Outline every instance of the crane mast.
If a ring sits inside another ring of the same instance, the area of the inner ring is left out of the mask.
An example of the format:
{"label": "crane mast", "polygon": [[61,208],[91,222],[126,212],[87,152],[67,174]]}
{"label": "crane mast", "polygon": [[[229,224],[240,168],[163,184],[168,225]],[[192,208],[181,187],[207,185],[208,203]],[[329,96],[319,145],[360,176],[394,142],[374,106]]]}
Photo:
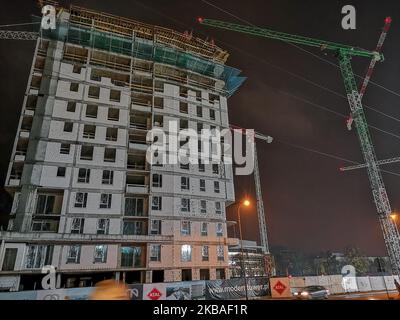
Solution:
{"label": "crane mast", "polygon": [[375,51],[371,51],[337,43],[284,33],[262,28],[237,24],[216,20],[200,18],[197,20],[204,25],[238,32],[266,38],[279,40],[285,42],[320,48],[322,50],[329,50],[333,52],[339,61],[339,65],[348,101],[357,132],[362,152],[365,162],[372,191],[373,198],[376,206],[379,220],[393,273],[399,275],[400,273],[400,240],[399,233],[395,225],[390,216],[392,212],[380,169],[366,120],[360,95],[356,83],[351,64],[351,57],[356,56],[370,58],[376,61],[383,61],[383,55],[379,52]]}
{"label": "crane mast", "polygon": [[[261,140],[269,144],[273,142],[273,137],[256,132],[255,132],[253,137],[251,137],[255,139],[249,142],[252,143],[254,150],[254,173],[253,171],[255,185],[256,197],[257,213],[259,226],[260,240],[262,251],[266,260],[265,265],[267,274],[271,274],[271,262],[269,258],[270,251],[269,253],[268,237],[266,223],[264,206],[263,202],[261,186],[259,169],[257,152],[256,145],[256,139]],[[232,130],[236,129],[243,130],[243,128],[231,124],[230,127]]]}
{"label": "crane mast", "polygon": [[[273,137],[259,133],[260,132],[255,132],[250,143],[252,143],[254,150],[254,170],[253,174],[254,178],[256,195],[256,204],[259,228],[260,242],[264,259],[264,263],[265,271],[268,276],[273,276],[272,262],[269,250],[268,237],[265,213],[262,194],[260,177],[256,144],[256,139],[261,140],[269,144],[273,142]],[[230,127],[232,130],[237,129],[242,130],[246,129],[231,124]]]}

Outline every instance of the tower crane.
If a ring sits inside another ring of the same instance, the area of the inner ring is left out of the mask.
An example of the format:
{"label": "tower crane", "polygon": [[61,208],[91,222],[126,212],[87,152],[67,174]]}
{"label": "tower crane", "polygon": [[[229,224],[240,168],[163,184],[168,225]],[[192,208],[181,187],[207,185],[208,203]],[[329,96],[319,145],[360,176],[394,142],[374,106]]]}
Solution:
{"label": "tower crane", "polygon": [[[260,176],[259,169],[257,152],[255,139],[263,141],[269,144],[273,142],[273,137],[257,132],[255,132],[253,137],[254,157],[254,173],[253,171],[255,185],[256,197],[257,212],[260,238],[260,242],[264,259],[264,263],[265,269],[267,275],[272,275],[272,263],[270,255],[268,240],[268,236],[266,224],[264,205],[262,195]],[[231,124],[230,127],[232,130],[237,129],[243,130],[243,128]]]}
{"label": "tower crane", "polygon": [[354,57],[372,58],[375,62],[384,60],[383,54],[377,51],[371,51],[356,47],[328,41],[290,34],[254,26],[250,26],[210,19],[202,18],[198,18],[199,23],[206,26],[242,33],[264,38],[278,40],[289,43],[318,48],[321,50],[332,52],[338,60],[350,109],[359,139],[362,153],[365,161],[373,197],[376,206],[378,217],[393,273],[400,274],[400,241],[399,232],[391,218],[392,211],[372,141],[362,104],[360,95],[350,61]]}

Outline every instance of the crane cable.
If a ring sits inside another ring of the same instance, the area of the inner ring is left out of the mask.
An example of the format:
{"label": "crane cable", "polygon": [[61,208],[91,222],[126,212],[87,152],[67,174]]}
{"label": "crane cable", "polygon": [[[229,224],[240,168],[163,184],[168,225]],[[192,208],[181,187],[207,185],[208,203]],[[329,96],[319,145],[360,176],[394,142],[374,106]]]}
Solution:
{"label": "crane cable", "polygon": [[[231,44],[221,40],[217,40],[227,46],[241,53],[259,61],[262,63],[267,65],[280,71],[288,74],[305,82],[328,92],[342,98],[347,100],[346,96],[327,87],[319,84],[302,76],[270,62]],[[162,13],[154,9],[147,6],[140,2],[134,0],[134,2],[144,8],[149,10],[182,26],[187,27],[184,23],[175,19],[168,15]],[[381,115],[391,119],[400,123],[400,119],[393,116],[385,113],[371,106],[369,106],[364,103],[363,106],[367,109],[369,109]],[[205,33],[200,32],[201,34],[206,35]],[[263,79],[261,82],[266,83]],[[298,47],[302,50],[303,48]],[[347,114],[346,120],[348,116]],[[369,82],[372,83],[372,81]]]}
{"label": "crane cable", "polygon": [[[242,22],[243,22],[253,27],[258,27],[249,21],[238,16],[206,0],[199,0],[206,4],[213,7],[218,10],[227,14],[237,19]],[[316,58],[333,66],[337,68],[340,68],[337,64],[332,62],[317,55],[312,52],[311,52],[304,48],[293,43],[287,42],[285,42],[295,47],[300,50],[309,54]],[[384,90],[399,97],[400,97],[400,93],[396,92],[381,85],[371,80],[369,82],[374,85],[379,87]],[[364,76],[361,76],[355,73],[353,74],[360,79],[364,79]]]}

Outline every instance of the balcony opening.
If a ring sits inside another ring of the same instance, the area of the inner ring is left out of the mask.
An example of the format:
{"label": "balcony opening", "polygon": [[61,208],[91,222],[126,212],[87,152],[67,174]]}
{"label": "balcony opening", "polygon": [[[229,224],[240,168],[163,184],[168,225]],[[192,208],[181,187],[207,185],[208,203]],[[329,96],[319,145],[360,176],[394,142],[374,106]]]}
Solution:
{"label": "balcony opening", "polygon": [[82,66],[77,64],[74,64],[73,66],[73,70],[72,72],[76,74],[80,74],[82,69]]}
{"label": "balcony opening", "polygon": [[210,280],[210,274],[209,269],[200,269],[200,280]]}
{"label": "balcony opening", "polygon": [[210,114],[210,118],[211,120],[215,120],[216,119],[215,114],[215,110],[211,109],[209,110]]}
{"label": "balcony opening", "polygon": [[26,131],[30,131],[32,127],[32,121],[33,121],[32,117],[25,117],[27,116],[23,117],[22,123],[21,126],[21,130]]}
{"label": "balcony opening", "polygon": [[36,203],[35,214],[33,215],[60,215],[61,213],[63,199],[63,195],[61,194],[38,194],[37,197]]}
{"label": "balcony opening", "polygon": [[147,206],[144,198],[133,197],[135,198],[126,198],[125,201],[125,216],[147,216]]}
{"label": "balcony opening", "polygon": [[116,160],[116,149],[114,148],[105,148],[104,153],[104,162],[115,162]]}
{"label": "balcony opening", "polygon": [[160,92],[163,93],[164,91],[164,83],[162,81],[156,80],[155,83],[155,90],[156,92]]}
{"label": "balcony opening", "polygon": [[203,111],[201,106],[197,106],[196,109],[197,117],[203,117]]}
{"label": "balcony opening", "polygon": [[146,135],[147,134],[138,132],[139,133],[135,133],[129,134],[129,142],[134,144],[138,144],[145,145],[147,144],[146,137]]}
{"label": "balcony opening", "polygon": [[187,114],[188,114],[188,103],[182,102],[180,102],[179,109],[180,113]]}
{"label": "balcony opening", "polygon": [[154,118],[154,127],[163,127],[163,116],[161,115],[155,115]]}
{"label": "balcony opening", "polygon": [[145,235],[146,233],[146,222],[142,221],[124,221],[123,226],[123,234],[126,235]]}
{"label": "balcony opening", "polygon": [[82,145],[81,149],[81,153],[80,158],[82,160],[93,160],[93,155],[94,147],[92,146],[88,146]]}
{"label": "balcony opening", "polygon": [[79,83],[75,82],[71,82],[73,83],[70,83],[70,91],[73,92],[78,92],[79,88]]}
{"label": "balcony opening", "polygon": [[92,69],[91,72],[90,78],[91,80],[100,82],[102,78],[100,74],[98,73],[96,69]]}
{"label": "balcony opening", "polygon": [[180,119],[179,126],[180,124],[180,128],[181,130],[185,129],[188,129],[188,120]]}
{"label": "balcony opening", "polygon": [[117,141],[118,137],[118,128],[107,128],[106,131],[106,140],[109,141]]}
{"label": "balcony opening", "polygon": [[38,96],[34,95],[28,95],[26,105],[26,109],[31,110],[35,110],[36,108]]}
{"label": "balcony opening", "polygon": [[32,225],[31,230],[35,232],[50,232],[54,233],[58,232],[59,225],[59,221],[54,220],[42,219],[33,219],[32,221]]}
{"label": "balcony opening", "polygon": [[188,89],[185,87],[180,87],[179,89],[179,93],[180,97],[182,97],[187,98],[188,96]]}
{"label": "balcony opening", "polygon": [[64,122],[64,126],[63,131],[65,132],[69,132],[70,134],[73,130],[73,122]]}
{"label": "balcony opening", "polygon": [[111,89],[110,92],[110,101],[116,102],[120,102],[121,98],[121,91],[117,90],[115,90]]}
{"label": "balcony opening", "polygon": [[16,154],[17,155],[26,156],[28,145],[28,140],[26,139],[19,139],[17,143]]}
{"label": "balcony opening", "polygon": [[146,187],[147,185],[146,180],[147,180],[145,176],[143,175],[127,175],[126,181],[127,183],[127,185],[135,187]]}
{"label": "balcony opening", "polygon": [[120,114],[120,110],[116,108],[109,108],[108,111],[108,120],[113,121],[119,121]]}
{"label": "balcony opening", "polygon": [[196,100],[200,102],[202,101],[202,95],[201,91],[196,91]]}
{"label": "balcony opening", "polygon": [[209,101],[211,104],[215,104],[215,102],[219,102],[220,101],[220,97],[218,95],[212,94],[210,92],[209,97]]}
{"label": "balcony opening", "polygon": [[152,103],[152,96],[150,95],[142,94],[133,92],[131,98],[132,104],[137,105],[145,106],[147,107],[151,107]]}
{"label": "balcony opening", "polygon": [[164,282],[164,270],[153,270],[152,273],[152,282],[155,283],[160,283]]}
{"label": "balcony opening", "polygon": [[75,112],[76,110],[76,102],[72,101],[68,101],[67,106],[67,112]]}
{"label": "balcony opening", "polygon": [[164,107],[164,99],[161,97],[155,97],[154,100],[154,108],[163,109]]}
{"label": "balcony opening", "polygon": [[34,69],[35,71],[39,71],[40,72],[44,69],[45,63],[45,58],[41,56],[38,55],[35,62]]}
{"label": "balcony opening", "polygon": [[145,170],[146,168],[146,155],[144,154],[128,154],[128,157],[127,168],[133,170]]}
{"label": "balcony opening", "polygon": [[192,281],[192,270],[190,269],[182,269],[182,281]]}
{"label": "balcony opening", "polygon": [[96,130],[96,126],[92,125],[84,125],[83,138],[91,139],[95,139]]}
{"label": "balcony opening", "polygon": [[132,79],[132,81],[131,85],[133,89],[133,90],[145,93],[152,93],[153,89],[153,80],[152,78],[148,76],[140,75],[136,74]]}
{"label": "balcony opening", "polygon": [[42,79],[42,77],[41,76],[33,75],[32,77],[31,84],[31,88],[39,90],[40,88],[41,83]]}
{"label": "balcony opening", "polygon": [[14,162],[11,170],[10,179],[19,180],[21,179],[23,170],[23,164]]}
{"label": "balcony opening", "polygon": [[94,86],[89,86],[88,97],[96,99],[99,99],[100,93],[100,87]]}
{"label": "balcony opening", "polygon": [[147,130],[148,128],[148,123],[151,121],[149,115],[145,113],[142,113],[136,112],[130,115],[130,128],[135,129]]}
{"label": "balcony opening", "polygon": [[98,110],[98,106],[96,105],[87,105],[86,108],[86,117],[91,118],[97,118]]}
{"label": "balcony opening", "polygon": [[133,69],[145,72],[151,72],[152,70],[152,63],[148,61],[138,59],[134,59],[133,68]]}
{"label": "balcony opening", "polygon": [[[144,247],[138,246],[125,246],[120,248],[120,255],[121,267],[139,268],[144,266],[145,258],[144,253],[145,255],[145,252]],[[126,280],[127,283],[132,283],[131,281],[137,282],[141,283],[141,278],[139,273],[133,274],[132,272],[131,275],[130,279]]]}

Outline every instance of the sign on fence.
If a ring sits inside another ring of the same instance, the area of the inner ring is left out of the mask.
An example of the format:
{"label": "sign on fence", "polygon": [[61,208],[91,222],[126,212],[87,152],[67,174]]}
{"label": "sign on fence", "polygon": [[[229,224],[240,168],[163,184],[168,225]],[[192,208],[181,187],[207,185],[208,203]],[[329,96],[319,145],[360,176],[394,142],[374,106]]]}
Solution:
{"label": "sign on fence", "polygon": [[290,279],[287,277],[282,277],[280,278],[272,278],[270,279],[271,287],[271,294],[272,298],[288,298],[292,296],[290,284]]}
{"label": "sign on fence", "polygon": [[[232,278],[234,279],[220,280],[206,281],[206,294],[205,296],[207,300],[225,300],[238,299],[245,298],[246,292],[245,282],[243,278]],[[248,297],[253,297],[264,296],[269,295],[269,283],[268,278],[264,277],[258,278],[251,278],[247,279],[247,291]]]}

